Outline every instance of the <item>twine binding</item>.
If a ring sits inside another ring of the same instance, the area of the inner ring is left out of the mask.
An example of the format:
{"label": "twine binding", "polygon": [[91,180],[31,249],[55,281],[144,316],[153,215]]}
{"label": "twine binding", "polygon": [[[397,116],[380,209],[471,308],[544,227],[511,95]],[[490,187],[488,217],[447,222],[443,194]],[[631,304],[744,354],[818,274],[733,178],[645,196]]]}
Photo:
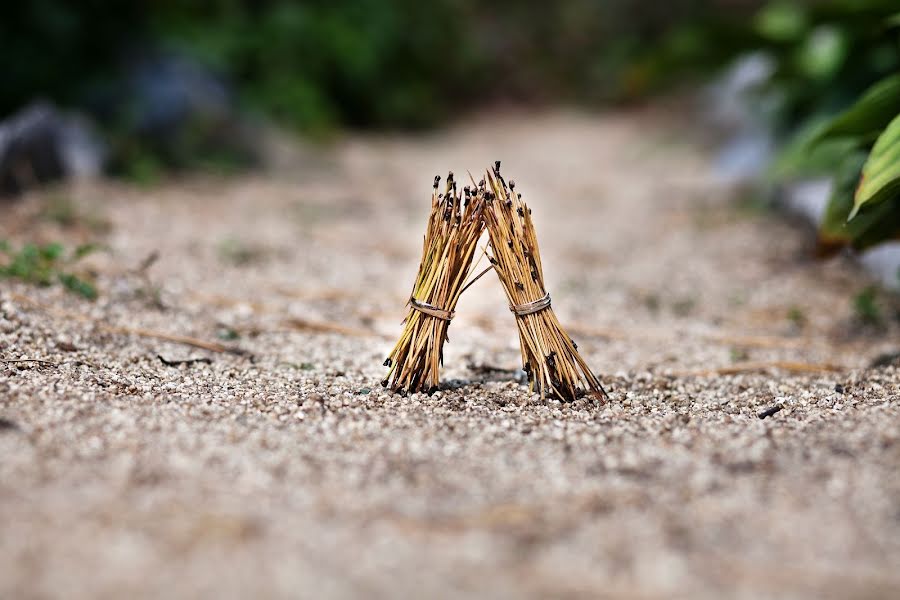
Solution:
{"label": "twine binding", "polygon": [[449,322],[454,317],[455,313],[454,311],[448,311],[432,305],[428,303],[420,301],[410,296],[409,303],[411,307],[420,312],[429,316]]}
{"label": "twine binding", "polygon": [[539,312],[548,308],[551,306],[551,299],[549,293],[545,293],[543,297],[533,301],[518,305],[510,305],[509,308],[517,317],[521,317]]}

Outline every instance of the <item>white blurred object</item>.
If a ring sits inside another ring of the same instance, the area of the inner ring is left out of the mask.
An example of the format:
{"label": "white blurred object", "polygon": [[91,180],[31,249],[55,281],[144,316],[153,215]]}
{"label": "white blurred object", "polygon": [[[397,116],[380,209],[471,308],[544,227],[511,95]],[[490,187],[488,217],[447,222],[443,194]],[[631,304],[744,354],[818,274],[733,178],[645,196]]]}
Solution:
{"label": "white blurred object", "polygon": [[107,155],[106,148],[89,120],[77,114],[63,116],[65,125],[60,132],[60,150],[66,175],[79,180],[96,178],[102,175],[104,165]]}
{"label": "white blurred object", "polygon": [[775,142],[768,128],[764,124],[767,116],[774,108],[773,99],[761,92],[762,86],[770,79],[775,69],[775,59],[763,52],[755,52],[739,58],[732,65],[710,88],[708,94],[710,126],[722,133],[726,140],[717,154],[714,171],[720,183],[726,185],[745,185],[755,183],[768,166],[776,150]]}
{"label": "white blurred object", "polygon": [[766,52],[754,52],[738,58],[709,89],[709,97],[711,108],[709,117],[713,125],[727,131],[733,131],[745,128],[759,128],[760,119],[769,107],[759,101],[759,97],[754,97],[764,84],[768,82],[775,70],[776,64],[774,59]]}
{"label": "white blurred object", "polygon": [[103,144],[95,134],[85,119],[64,114],[47,102],[35,102],[0,123],[0,194],[14,195],[31,186],[68,177],[84,178],[97,176],[101,173],[105,155]]}
{"label": "white blurred object", "polygon": [[802,180],[785,184],[781,194],[780,200],[787,210],[807,220],[816,227],[822,222],[832,190],[833,182],[829,179],[821,178],[806,180]]}
{"label": "white blurred object", "polygon": [[724,185],[741,185],[754,182],[762,175],[769,164],[775,151],[775,145],[771,135],[762,130],[740,132],[732,137],[716,155],[714,167],[714,171],[717,182]]}
{"label": "white blurred object", "polygon": [[860,262],[888,288],[900,289],[900,242],[887,242],[865,251],[859,257]]}

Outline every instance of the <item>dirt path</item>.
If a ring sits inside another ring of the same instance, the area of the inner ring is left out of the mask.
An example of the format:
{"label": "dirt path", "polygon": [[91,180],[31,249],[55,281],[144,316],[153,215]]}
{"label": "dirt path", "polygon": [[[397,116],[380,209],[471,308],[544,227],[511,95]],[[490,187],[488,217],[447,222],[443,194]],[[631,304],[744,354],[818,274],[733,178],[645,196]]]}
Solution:
{"label": "dirt path", "polygon": [[[423,138],[349,138],[328,155],[307,155],[271,176],[181,183],[143,191],[113,185],[57,190],[27,198],[5,214],[0,237],[81,240],[98,218],[109,221],[108,252],[89,257],[103,295],[93,304],[61,291],[0,282],[0,358],[53,361],[0,363],[0,598],[488,597],[739,598],[784,597],[900,597],[900,370],[868,366],[878,355],[898,349],[895,319],[861,328],[851,299],[868,284],[846,260],[810,261],[808,233],[773,217],[746,210],[715,187],[703,156],[654,114],[595,116],[552,114],[491,118]],[[497,158],[532,203],[554,306],[613,397],[607,406],[539,400],[499,371],[519,364],[515,329],[496,280],[487,276],[462,299],[446,351],[448,389],[431,396],[394,397],[378,387],[417,264],[430,181],[435,173],[481,169]],[[60,225],[44,217],[46,204],[62,194],[89,225]],[[148,335],[177,334],[240,349],[248,354],[208,351]],[[141,275],[137,266],[155,251],[160,258]],[[210,362],[166,365],[165,361],[202,357]],[[771,406],[782,408],[764,420],[756,415]]]}

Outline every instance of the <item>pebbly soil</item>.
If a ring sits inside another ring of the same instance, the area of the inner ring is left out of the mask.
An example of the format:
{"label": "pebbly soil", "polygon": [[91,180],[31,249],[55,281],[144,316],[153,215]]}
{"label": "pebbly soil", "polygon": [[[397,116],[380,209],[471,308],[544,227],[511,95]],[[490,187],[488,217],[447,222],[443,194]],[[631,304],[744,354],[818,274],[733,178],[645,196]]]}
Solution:
{"label": "pebbly soil", "polygon": [[[482,597],[487,598],[900,598],[900,370],[891,364],[900,333],[891,299],[876,293],[874,317],[853,301],[870,283],[847,257],[813,260],[810,231],[749,204],[716,184],[706,156],[672,120],[647,112],[601,115],[558,113],[489,116],[434,134],[416,137],[347,137],[326,150],[302,150],[265,175],[181,180],[143,189],[113,183],[79,184],[38,192],[3,208],[0,239],[102,243],[106,247],[77,266],[94,273],[101,296],[93,303],[61,289],[0,282],[0,598]],[[397,335],[418,259],[433,174],[477,171],[499,158],[533,208],[554,308],[612,395],[608,405],[540,400],[517,382],[518,349],[515,328],[496,278],[484,277],[461,300],[446,349],[445,389],[433,395],[392,396],[380,387],[383,360]],[[183,342],[217,343],[212,352]],[[68,219],[50,209],[68,204]]]}

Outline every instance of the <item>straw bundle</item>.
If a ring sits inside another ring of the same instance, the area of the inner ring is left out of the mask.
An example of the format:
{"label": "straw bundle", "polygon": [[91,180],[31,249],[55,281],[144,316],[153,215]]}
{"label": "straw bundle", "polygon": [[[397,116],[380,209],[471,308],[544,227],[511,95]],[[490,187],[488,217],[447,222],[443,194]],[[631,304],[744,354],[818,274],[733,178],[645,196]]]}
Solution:
{"label": "straw bundle", "polygon": [[532,390],[538,391],[542,396],[551,395],[571,401],[587,392],[596,399],[605,399],[607,396],[598,379],[578,353],[577,347],[561,326],[550,305],[550,298],[545,287],[539,249],[530,210],[515,190],[514,180],[507,183],[500,174],[500,161],[496,161],[493,171],[486,174],[487,186],[482,193],[485,201],[484,216],[490,239],[491,254],[490,260],[503,286],[517,323],[524,369],[530,378]]}
{"label": "straw bundle", "polygon": [[484,229],[482,197],[471,194],[468,186],[460,196],[452,172],[448,175],[443,194],[438,192],[440,176],[435,176],[430,215],[423,243],[423,255],[409,301],[402,335],[384,363],[390,370],[381,384],[399,392],[435,391],[439,382],[439,370],[442,363],[444,342],[448,340],[447,331],[460,295],[465,288],[464,284],[470,272],[478,241]]}

